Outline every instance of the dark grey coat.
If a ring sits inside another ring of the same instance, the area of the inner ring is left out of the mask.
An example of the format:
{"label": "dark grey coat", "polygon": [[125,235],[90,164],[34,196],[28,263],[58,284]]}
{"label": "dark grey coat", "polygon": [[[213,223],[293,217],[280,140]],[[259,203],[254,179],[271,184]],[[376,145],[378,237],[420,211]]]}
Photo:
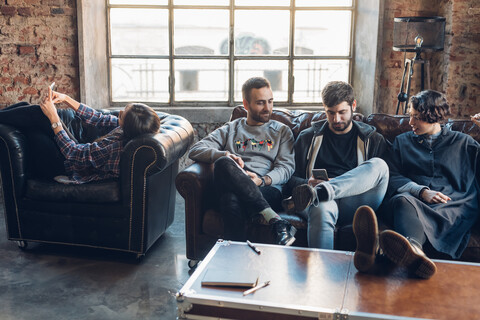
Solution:
{"label": "dark grey coat", "polygon": [[424,228],[426,236],[435,249],[448,254],[455,258],[460,256],[468,243],[471,228],[478,216],[479,201],[478,197],[479,153],[479,145],[473,138],[466,134],[450,130],[449,128],[443,127],[440,135],[430,148],[424,138],[409,132],[397,136],[393,144],[393,149],[389,160],[390,172],[390,190],[396,190],[407,183],[412,181],[449,196],[452,200],[444,204],[427,204],[415,197],[414,205]]}

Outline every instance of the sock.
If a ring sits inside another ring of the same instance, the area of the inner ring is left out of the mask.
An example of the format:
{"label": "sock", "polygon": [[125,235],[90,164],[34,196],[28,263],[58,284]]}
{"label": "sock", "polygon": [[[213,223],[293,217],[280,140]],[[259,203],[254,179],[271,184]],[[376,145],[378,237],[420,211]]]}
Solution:
{"label": "sock", "polygon": [[322,185],[318,185],[315,189],[317,194],[317,200],[320,201],[324,201],[328,200],[329,196],[327,189],[323,186]]}
{"label": "sock", "polygon": [[[268,223],[272,223],[276,221],[277,220],[281,220],[281,218],[272,208],[268,207],[261,211],[260,213],[265,219]],[[271,220],[274,219],[276,220]]]}

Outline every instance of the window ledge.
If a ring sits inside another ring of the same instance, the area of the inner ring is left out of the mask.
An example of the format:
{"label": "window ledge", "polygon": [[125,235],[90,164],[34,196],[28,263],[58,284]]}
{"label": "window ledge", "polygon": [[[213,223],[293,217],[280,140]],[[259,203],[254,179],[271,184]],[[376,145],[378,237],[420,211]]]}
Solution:
{"label": "window ledge", "polygon": [[182,117],[193,123],[224,123],[229,121],[233,108],[231,107],[181,107],[175,106],[177,107],[154,107],[155,110],[171,114],[174,114]]}

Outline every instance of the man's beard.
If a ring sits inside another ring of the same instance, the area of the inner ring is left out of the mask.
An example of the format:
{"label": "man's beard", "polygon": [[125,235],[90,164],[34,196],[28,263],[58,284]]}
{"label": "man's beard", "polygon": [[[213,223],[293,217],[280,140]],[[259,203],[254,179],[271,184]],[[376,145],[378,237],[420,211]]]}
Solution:
{"label": "man's beard", "polygon": [[332,129],[337,132],[342,132],[346,130],[350,125],[352,122],[352,118],[351,118],[345,122],[343,122],[332,124]]}
{"label": "man's beard", "polygon": [[257,121],[255,122],[260,122],[265,123],[269,121],[271,117],[271,113],[269,112],[266,113],[262,112],[260,113],[255,113],[251,115],[252,120]]}

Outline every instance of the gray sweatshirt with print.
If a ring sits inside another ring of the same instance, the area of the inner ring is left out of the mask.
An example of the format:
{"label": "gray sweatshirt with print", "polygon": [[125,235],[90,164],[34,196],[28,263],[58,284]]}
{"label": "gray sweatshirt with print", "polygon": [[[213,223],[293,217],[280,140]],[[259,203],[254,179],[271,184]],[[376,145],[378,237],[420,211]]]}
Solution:
{"label": "gray sweatshirt with print", "polygon": [[268,175],[272,181],[272,185],[280,185],[286,183],[294,171],[294,139],[293,134],[289,127],[277,121],[273,120],[259,126],[251,126],[246,123],[246,118],[239,118],[222,126],[194,145],[189,152],[189,159],[200,162],[213,163],[219,158],[225,155],[227,151],[242,158],[245,164],[245,169],[253,172],[260,176]]}

